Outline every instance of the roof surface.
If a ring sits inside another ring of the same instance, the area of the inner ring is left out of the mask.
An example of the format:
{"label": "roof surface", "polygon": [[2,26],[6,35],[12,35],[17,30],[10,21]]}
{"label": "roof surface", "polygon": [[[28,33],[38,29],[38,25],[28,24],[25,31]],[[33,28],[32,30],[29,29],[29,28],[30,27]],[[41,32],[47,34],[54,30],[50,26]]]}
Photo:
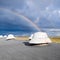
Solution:
{"label": "roof surface", "polygon": [[4,40],[0,40],[0,60],[59,60],[60,58],[60,44],[53,43],[46,46],[29,46],[27,43],[27,41],[22,41],[8,40],[9,41]]}

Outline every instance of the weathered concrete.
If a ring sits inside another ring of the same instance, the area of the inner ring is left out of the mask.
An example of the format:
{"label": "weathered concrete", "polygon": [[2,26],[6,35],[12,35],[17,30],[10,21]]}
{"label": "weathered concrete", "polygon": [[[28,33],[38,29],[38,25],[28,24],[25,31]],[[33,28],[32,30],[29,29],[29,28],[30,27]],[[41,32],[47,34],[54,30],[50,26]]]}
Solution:
{"label": "weathered concrete", "polygon": [[4,40],[0,40],[0,60],[60,60],[60,44],[53,43],[46,46],[28,46],[26,42],[27,41],[22,41],[8,40],[9,41]]}

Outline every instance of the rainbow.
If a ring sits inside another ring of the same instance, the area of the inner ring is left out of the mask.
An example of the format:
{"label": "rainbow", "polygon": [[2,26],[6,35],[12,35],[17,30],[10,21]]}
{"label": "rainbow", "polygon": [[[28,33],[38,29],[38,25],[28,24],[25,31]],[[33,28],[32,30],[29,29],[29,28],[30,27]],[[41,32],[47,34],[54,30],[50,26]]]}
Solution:
{"label": "rainbow", "polygon": [[40,31],[40,28],[28,18],[25,16],[21,14],[16,12],[17,11],[13,11],[9,9],[5,8],[0,8],[0,10],[4,10],[9,11],[9,12],[14,14],[19,17],[24,19],[24,20],[28,22],[35,28],[39,31]]}

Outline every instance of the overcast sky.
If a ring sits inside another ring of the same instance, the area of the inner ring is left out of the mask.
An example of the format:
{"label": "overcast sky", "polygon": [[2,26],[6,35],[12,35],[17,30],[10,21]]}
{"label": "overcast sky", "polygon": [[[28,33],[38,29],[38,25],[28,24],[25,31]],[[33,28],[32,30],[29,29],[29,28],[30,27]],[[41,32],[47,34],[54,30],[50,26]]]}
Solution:
{"label": "overcast sky", "polygon": [[[60,0],[0,0],[0,31],[1,29],[5,30],[3,29],[14,30],[12,29],[16,30],[14,29],[21,30],[26,30],[24,31],[29,30],[32,31],[30,30],[35,30],[36,29],[37,30],[36,26],[37,27],[41,29],[42,28],[60,28]],[[29,19],[31,21],[26,21],[25,18],[20,17],[19,14],[20,14]]]}

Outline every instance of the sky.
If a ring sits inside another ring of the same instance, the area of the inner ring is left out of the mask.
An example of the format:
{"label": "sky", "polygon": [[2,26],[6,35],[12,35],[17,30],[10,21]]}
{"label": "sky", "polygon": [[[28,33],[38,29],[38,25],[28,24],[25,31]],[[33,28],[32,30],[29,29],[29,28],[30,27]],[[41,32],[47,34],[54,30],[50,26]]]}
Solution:
{"label": "sky", "polygon": [[27,31],[39,31],[43,28],[47,28],[60,29],[60,0],[0,0],[0,30],[12,30]]}

